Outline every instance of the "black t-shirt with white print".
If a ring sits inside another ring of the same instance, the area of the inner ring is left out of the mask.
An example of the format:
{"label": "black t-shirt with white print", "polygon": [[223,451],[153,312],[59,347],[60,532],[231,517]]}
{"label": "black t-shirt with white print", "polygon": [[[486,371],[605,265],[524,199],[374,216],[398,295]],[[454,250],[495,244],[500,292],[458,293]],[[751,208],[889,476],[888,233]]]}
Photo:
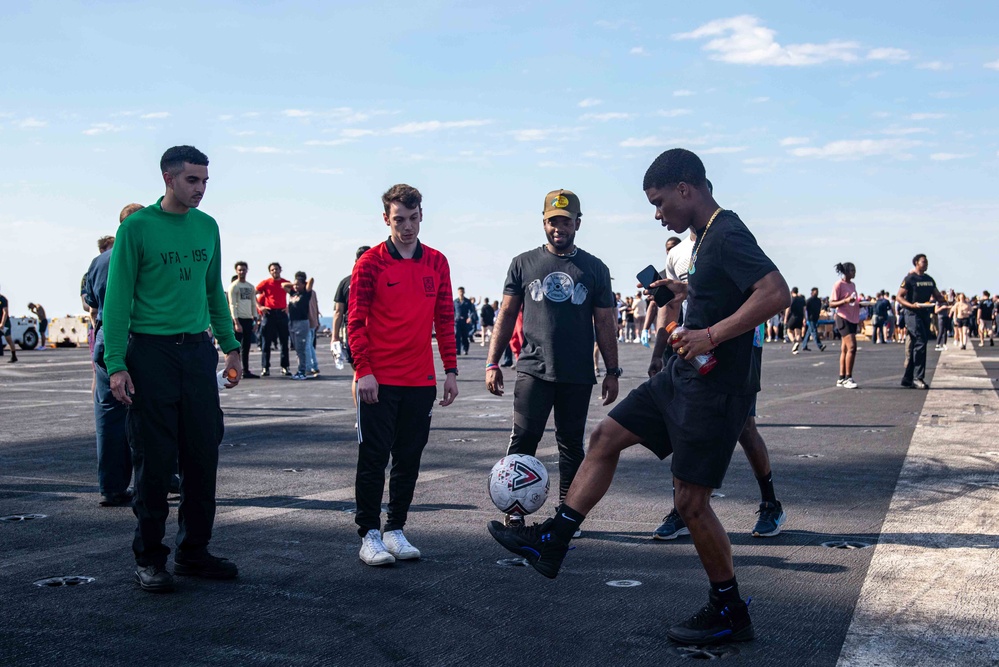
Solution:
{"label": "black t-shirt with white print", "polygon": [[615,304],[609,271],[601,260],[578,248],[572,256],[561,257],[550,252],[543,246],[515,257],[511,263],[503,294],[522,297],[524,305],[523,331],[524,342],[516,370],[547,381],[576,384],[592,384],[596,382],[593,370],[592,356],[594,340],[594,308],[612,308]]}
{"label": "black t-shirt with white print", "polygon": [[[699,232],[696,260],[692,259],[689,270],[687,308],[684,326],[691,329],[705,329],[734,314],[747,301],[750,288],[767,274],[777,270],[776,266],[759,247],[754,236],[734,212],[722,211],[708,230]],[[700,377],[714,390],[724,394],[747,395],[760,391],[759,371],[753,349],[754,330],[750,330],[719,345],[714,351],[718,364],[707,374],[702,376],[687,362],[681,358],[679,367],[685,375]]]}
{"label": "black t-shirt with white print", "polygon": [[[936,283],[934,279],[927,274],[920,275],[913,271],[909,273],[904,277],[900,287],[904,292],[904,299],[910,303],[928,303],[937,291]],[[919,308],[917,309],[906,309],[911,313],[928,318],[934,309],[926,308]]]}

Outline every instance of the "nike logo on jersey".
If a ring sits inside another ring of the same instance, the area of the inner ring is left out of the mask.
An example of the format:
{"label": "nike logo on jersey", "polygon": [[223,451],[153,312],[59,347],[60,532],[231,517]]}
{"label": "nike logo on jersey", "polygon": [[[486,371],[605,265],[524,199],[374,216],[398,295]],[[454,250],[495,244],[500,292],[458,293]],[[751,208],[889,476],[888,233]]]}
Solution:
{"label": "nike logo on jersey", "polygon": [[387,282],[387,286],[390,287],[400,284],[401,281],[398,281],[394,283],[392,282]]}
{"label": "nike logo on jersey", "polygon": [[561,516],[566,519],[575,523],[577,521],[568,516],[563,513],[561,513]]}

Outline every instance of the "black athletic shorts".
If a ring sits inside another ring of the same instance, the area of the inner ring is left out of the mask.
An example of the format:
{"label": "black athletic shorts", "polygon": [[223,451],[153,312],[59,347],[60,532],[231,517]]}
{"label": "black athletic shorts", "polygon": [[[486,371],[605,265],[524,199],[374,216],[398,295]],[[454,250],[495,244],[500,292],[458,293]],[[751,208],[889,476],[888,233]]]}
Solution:
{"label": "black athletic shorts", "polygon": [[858,324],[850,322],[838,315],[835,318],[835,324],[836,330],[842,338],[848,335],[856,335],[858,330]]}
{"label": "black athletic shorts", "polygon": [[956,325],[959,327],[970,327],[970,318],[956,318]]}
{"label": "black athletic shorts", "polygon": [[756,396],[723,394],[712,390],[688,365],[679,363],[677,357],[672,357],[662,371],[635,389],[609,413],[610,418],[641,438],[641,443],[663,460],[672,453],[671,472],[682,481],[712,488],[720,488],[739,437],[746,423]]}
{"label": "black athletic shorts", "polygon": [[794,316],[793,315],[788,318],[787,324],[787,328],[793,330],[800,329],[804,327],[804,322],[803,318]]}

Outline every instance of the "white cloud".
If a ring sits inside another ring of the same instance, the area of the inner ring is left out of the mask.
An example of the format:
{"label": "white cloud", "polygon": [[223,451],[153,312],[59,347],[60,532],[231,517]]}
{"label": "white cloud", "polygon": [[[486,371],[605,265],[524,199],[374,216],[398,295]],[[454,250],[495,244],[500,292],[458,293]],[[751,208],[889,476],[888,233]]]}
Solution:
{"label": "white cloud", "polygon": [[783,147],[799,145],[806,144],[810,142],[809,138],[803,137],[787,137],[779,140],[779,145]]}
{"label": "white cloud", "polygon": [[726,146],[722,147],[713,147],[699,150],[698,154],[729,154],[743,152],[749,148],[746,146],[735,146],[731,147]]}
{"label": "white cloud", "polygon": [[871,113],[872,117],[879,118],[887,118],[891,116],[892,114],[888,112],[881,111],[877,112]]}
{"label": "white cloud", "polygon": [[235,136],[252,136],[257,134],[257,132],[253,130],[243,130],[241,131],[231,131],[229,132]]}
{"label": "white cloud", "polygon": [[415,134],[441,130],[444,129],[452,129],[478,127],[490,124],[492,120],[472,120],[450,121],[434,121],[416,122],[411,122],[396,126],[389,129],[387,133],[394,134]]}
{"label": "white cloud", "polygon": [[33,117],[29,117],[15,123],[16,126],[23,129],[35,129],[45,127],[48,125],[48,121],[41,120]]}
{"label": "white cloud", "polygon": [[865,157],[886,156],[901,158],[912,157],[906,152],[923,142],[904,139],[865,139],[863,140],[843,140],[831,142],[821,147],[803,147],[793,149],[788,152],[797,157],[809,157],[838,160],[860,159]]}
{"label": "white cloud", "polygon": [[313,116],[314,112],[308,110],[292,109],[287,109],[280,112],[285,116],[291,118],[303,118]]}
{"label": "white cloud", "polygon": [[945,118],[948,114],[940,113],[914,113],[909,116],[909,119],[914,120],[933,120]]}
{"label": "white cloud", "polygon": [[910,53],[904,49],[885,47],[883,48],[876,48],[869,51],[866,57],[869,60],[893,62],[902,62],[910,59]]}
{"label": "white cloud", "polygon": [[619,143],[621,147],[631,148],[654,147],[667,145],[665,141],[656,136],[648,136],[650,137],[636,138],[629,138]]}
{"label": "white cloud", "polygon": [[682,90],[676,90],[672,93],[674,97],[684,97],[696,95],[693,91],[681,89]]}
{"label": "white cloud", "polygon": [[348,139],[354,139],[366,136],[376,135],[375,131],[367,129],[351,128],[341,130],[341,136]]}
{"label": "white cloud", "polygon": [[580,120],[591,120],[603,122],[614,120],[624,120],[632,118],[633,114],[618,112],[608,112],[604,113],[595,113],[585,114],[580,117]]}
{"label": "white cloud", "polygon": [[163,111],[159,112],[153,112],[140,115],[140,119],[162,119],[170,117],[171,114],[168,112]]}
{"label": "white cloud", "polygon": [[939,71],[950,70],[952,67],[952,65],[938,61],[931,61],[929,62],[921,63],[916,67],[919,69],[924,69],[934,71]]}
{"label": "white cloud", "polygon": [[946,161],[969,158],[969,157],[973,157],[973,154],[940,153],[934,153],[930,155],[931,160],[938,161]]}
{"label": "white cloud", "polygon": [[655,115],[663,117],[672,118],[690,114],[693,112],[689,109],[681,108],[676,109],[662,110],[658,110]]}
{"label": "white cloud", "polygon": [[601,28],[615,30],[623,28],[635,29],[636,25],[633,21],[624,19],[612,21],[606,20],[597,20],[594,25]]}
{"label": "white cloud", "polygon": [[750,100],[751,103],[764,103],[770,101],[771,98],[766,96],[760,96],[762,97],[757,97]]}
{"label": "white cloud", "polygon": [[999,60],[994,61],[990,62],[984,64],[983,67],[999,71]]}
{"label": "white cloud", "polygon": [[232,146],[232,149],[240,153],[265,154],[283,154],[291,152],[287,150],[269,146]]}
{"label": "white cloud", "polygon": [[588,98],[581,100],[577,105],[582,108],[587,108],[597,106],[602,104],[603,100],[595,98]]}
{"label": "white cloud", "polygon": [[223,121],[228,121],[234,118],[234,115],[230,114],[223,114],[218,117],[218,120]]}
{"label": "white cloud", "polygon": [[690,32],[672,35],[674,39],[710,39],[703,48],[712,53],[712,59],[728,63],[773,66],[803,66],[819,64],[831,61],[852,62],[858,60],[857,52],[860,47],[856,42],[842,41],[832,41],[822,44],[803,43],[784,46],[775,41],[776,31],[763,26],[758,18],[750,15],[741,16],[711,21]]}
{"label": "white cloud", "polygon": [[650,54],[643,46],[637,46],[630,49],[629,53],[630,55],[645,56],[649,56]]}
{"label": "white cloud", "polygon": [[564,141],[574,138],[574,136],[582,128],[574,127],[554,127],[556,128],[514,130],[509,133],[516,141],[527,142],[550,141]]}
{"label": "white cloud", "polygon": [[348,138],[342,138],[344,139],[326,140],[309,140],[303,143],[308,146],[337,146],[349,143],[355,140]]}
{"label": "white cloud", "polygon": [[929,132],[929,128],[919,127],[891,127],[882,131],[882,134],[893,136],[904,136]]}
{"label": "white cloud", "polygon": [[117,132],[125,129],[124,126],[118,126],[107,123],[97,123],[92,125],[89,129],[83,131],[84,135],[92,136],[112,132]]}

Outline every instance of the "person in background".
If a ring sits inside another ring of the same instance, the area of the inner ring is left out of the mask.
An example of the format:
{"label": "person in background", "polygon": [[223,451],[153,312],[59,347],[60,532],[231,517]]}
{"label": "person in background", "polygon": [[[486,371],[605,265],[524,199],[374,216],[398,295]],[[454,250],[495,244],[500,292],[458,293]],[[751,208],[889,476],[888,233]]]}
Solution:
{"label": "person in background", "polygon": [[[4,295],[0,294],[0,334],[5,340],[11,352],[11,359],[6,363],[16,363],[18,360],[12,336],[12,328],[9,311],[9,301]],[[0,356],[4,355],[2,344],[0,340]]]}
{"label": "person in background", "polygon": [[300,381],[308,378],[306,373],[309,356],[308,348],[310,344],[311,330],[309,318],[309,304],[313,297],[312,289],[313,279],[307,279],[305,272],[299,271],[295,273],[295,283],[285,283],[281,286],[288,294],[288,309],[289,327],[298,360],[298,369],[291,379]]}
{"label": "person in background", "polygon": [[320,374],[316,352],[316,347],[317,337],[320,325],[321,312],[319,310],[319,298],[314,289],[312,291],[313,296],[309,301],[309,316],[310,334],[307,338],[309,344],[308,351],[309,355],[307,361],[307,373],[313,377],[318,377]]}
{"label": "person in background", "polygon": [[256,306],[254,285],[247,281],[248,264],[244,261],[237,261],[235,267],[236,275],[229,286],[227,294],[236,337],[241,345],[241,358],[243,367],[242,378],[247,379],[255,379],[259,377],[251,372],[249,366],[249,359]]}
{"label": "person in background", "polygon": [[290,375],[289,366],[289,333],[287,299],[287,293],[284,287],[289,281],[281,277],[282,266],[278,263],[273,261],[268,267],[271,277],[263,280],[256,287],[257,299],[261,316],[261,331],[263,340],[262,351],[262,376],[270,376],[270,359],[272,347],[276,340],[280,346],[281,375]]}
{"label": "person in background", "polygon": [[37,349],[42,350],[46,349],[47,345],[47,333],[49,320],[46,316],[45,310],[40,304],[28,303],[28,310],[34,314],[38,321],[39,345]]}
{"label": "person in background", "polygon": [[835,326],[842,340],[837,386],[851,389],[859,387],[852,377],[856,354],[856,336],[860,320],[860,305],[856,285],[852,282],[857,270],[852,262],[836,263],[835,268],[842,278],[833,285],[829,303],[830,307],[836,308]]}
{"label": "person in background", "polygon": [[495,321],[496,312],[489,299],[486,296],[480,310],[480,316],[482,327],[482,336],[480,346],[484,347],[491,337]]}

